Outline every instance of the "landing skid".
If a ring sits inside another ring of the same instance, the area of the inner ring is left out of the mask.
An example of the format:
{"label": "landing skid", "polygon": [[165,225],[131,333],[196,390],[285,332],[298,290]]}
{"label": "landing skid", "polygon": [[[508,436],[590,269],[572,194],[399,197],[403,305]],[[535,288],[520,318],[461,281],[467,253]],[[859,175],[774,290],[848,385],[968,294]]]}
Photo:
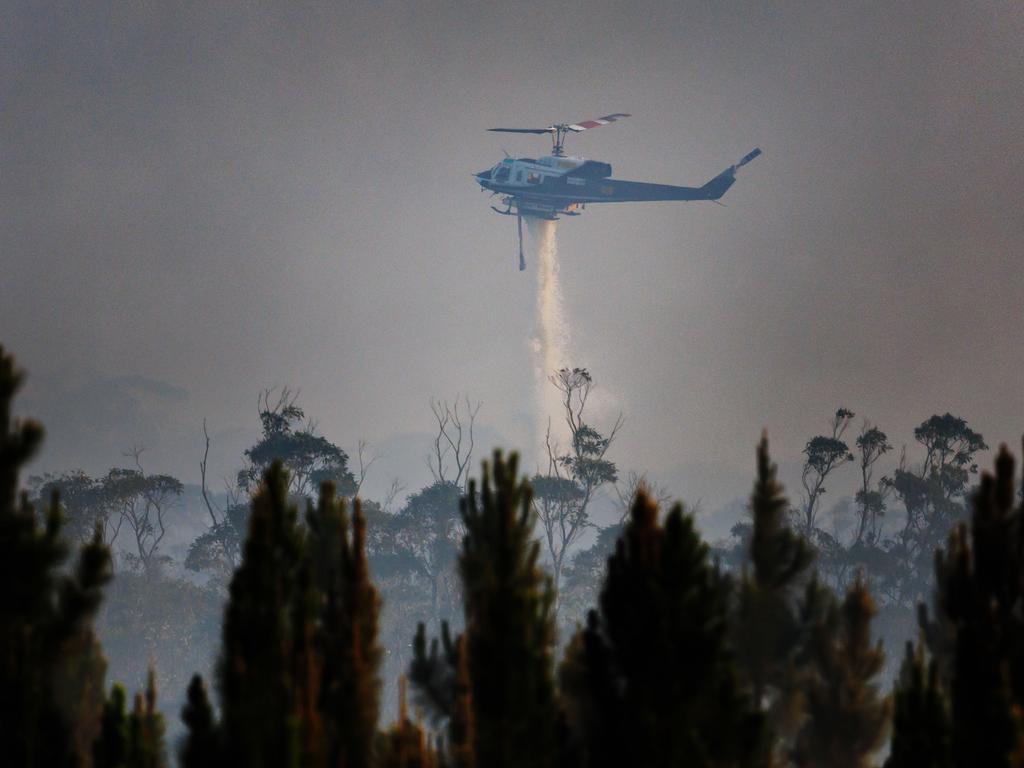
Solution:
{"label": "landing skid", "polygon": [[517,220],[517,230],[519,253],[519,270],[524,271],[526,267],[523,246],[522,222],[523,218],[532,218],[558,222],[560,215],[571,216],[577,216],[581,214],[574,210],[543,211],[529,208],[524,212],[519,204],[513,202],[512,197],[505,199],[506,209],[501,209],[492,205],[492,210],[501,215],[508,216],[515,216]]}

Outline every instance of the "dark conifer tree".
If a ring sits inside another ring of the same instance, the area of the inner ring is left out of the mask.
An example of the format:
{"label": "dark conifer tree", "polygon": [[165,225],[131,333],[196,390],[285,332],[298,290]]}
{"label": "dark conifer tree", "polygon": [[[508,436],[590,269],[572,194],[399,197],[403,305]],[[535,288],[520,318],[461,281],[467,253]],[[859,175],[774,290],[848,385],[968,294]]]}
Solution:
{"label": "dark conifer tree", "polygon": [[381,768],[434,768],[438,763],[434,749],[428,742],[426,734],[421,724],[412,722],[408,715],[406,697],[406,680],[403,676],[399,681],[399,709],[397,722],[380,737],[378,751],[380,755],[376,764]]}
{"label": "dark conifer tree", "polygon": [[530,486],[517,478],[518,456],[513,453],[507,461],[496,450],[491,465],[484,461],[482,487],[478,496],[473,480],[461,505],[466,532],[459,563],[465,602],[465,637],[476,764],[490,768],[542,768],[554,761],[555,694],[553,656],[555,638],[552,583],[538,565],[539,545],[533,538]]}
{"label": "dark conifer tree", "polygon": [[865,768],[884,741],[889,723],[890,701],[879,693],[876,679],[885,661],[880,642],[872,645],[870,630],[875,610],[869,591],[859,576],[849,590],[841,606],[831,605],[813,628],[809,650],[811,667],[804,673],[803,692],[806,702],[806,720],[797,738],[793,754],[794,762],[801,768]]}
{"label": "dark conifer tree", "polygon": [[792,738],[799,715],[798,669],[801,642],[804,632],[798,601],[802,583],[806,581],[813,554],[805,540],[791,529],[787,522],[789,504],[777,479],[777,467],[770,462],[767,436],[763,436],[757,450],[757,476],[750,501],[752,521],[749,560],[740,580],[734,629],[737,661],[757,703],[766,710],[771,731],[785,742]]}
{"label": "dark conifer tree", "polygon": [[165,764],[165,727],[162,715],[156,707],[157,690],[155,672],[149,669],[145,693],[136,693],[133,710],[129,720],[129,742],[127,768],[162,768]]}
{"label": "dark conifer tree", "polygon": [[435,723],[440,724],[452,717],[455,709],[456,689],[456,677],[459,660],[456,641],[452,639],[448,622],[441,621],[440,641],[436,637],[430,640],[429,651],[425,624],[419,622],[413,642],[413,655],[410,662],[408,679],[412,684],[416,703],[425,709]]}
{"label": "dark conifer tree", "polygon": [[92,753],[93,757],[92,768],[162,768],[166,765],[164,736],[165,728],[162,715],[156,708],[156,692],[155,673],[150,669],[145,693],[136,694],[132,711],[126,713],[126,696],[122,686],[114,685],[104,706],[100,734],[93,747]]}
{"label": "dark conifer tree", "polygon": [[936,614],[933,621],[922,608],[922,625],[929,647],[938,662],[951,705],[953,764],[959,768],[971,765],[1008,766],[1024,763],[1024,732],[1021,713],[1024,709],[1024,515],[1015,505],[1014,461],[1004,445],[996,460],[996,475],[984,474],[974,498],[970,529],[962,523],[952,531],[946,549],[936,555]]}
{"label": "dark conifer tree", "polygon": [[188,731],[187,738],[183,741],[179,756],[179,765],[183,768],[217,768],[225,763],[221,754],[220,734],[202,677],[196,674],[192,679],[188,688],[186,705],[182,709],[181,717]]}
{"label": "dark conifer tree", "polygon": [[628,525],[609,561],[607,578],[600,597],[600,612],[591,612],[581,643],[575,640],[571,666],[562,668],[573,713],[582,725],[585,763],[589,766],[749,766],[770,764],[770,751],[761,716],[741,686],[730,646],[729,608],[730,584],[709,561],[708,552],[688,515],[677,505],[660,526],[657,505],[642,491],[636,495]]}
{"label": "dark conifer tree", "polygon": [[470,675],[464,635],[460,635],[456,644],[455,677],[452,712],[449,723],[448,751],[451,768],[475,768],[476,764],[474,748],[475,734]]}
{"label": "dark conifer tree", "polygon": [[14,421],[11,403],[23,380],[12,359],[0,346],[0,585],[0,734],[0,758],[7,764],[32,768],[87,763],[101,722],[105,665],[91,626],[102,597],[102,588],[111,576],[110,554],[98,536],[82,549],[77,565],[68,572],[61,572],[68,553],[61,536],[62,520],[56,498],[40,518],[23,493],[18,499],[18,473],[39,447],[44,430],[34,421]]}
{"label": "dark conifer tree", "polygon": [[513,453],[507,461],[496,451],[491,465],[484,461],[482,490],[478,494],[473,480],[461,505],[466,531],[459,563],[464,593],[466,631],[453,642],[446,623],[442,624],[442,645],[433,639],[428,654],[425,628],[421,624],[415,637],[410,674],[419,702],[428,708],[436,721],[447,721],[449,732],[449,758],[454,765],[536,768],[554,765],[556,711],[553,666],[554,629],[552,583],[538,565],[539,545],[532,537],[531,494],[528,483],[517,478],[517,456]]}
{"label": "dark conifer tree", "polygon": [[224,626],[224,640],[219,669],[222,725],[215,724],[200,681],[194,679],[183,717],[190,730],[182,754],[193,765],[205,765],[211,750],[229,762],[251,766],[323,766],[327,768],[369,768],[374,758],[379,696],[378,669],[381,653],[377,640],[378,597],[370,581],[365,549],[365,521],[356,501],[351,534],[343,502],[335,497],[333,485],[324,483],[317,507],[308,506],[306,531],[299,525],[297,509],[287,501],[287,477],[279,463],[267,470],[261,490],[254,498],[242,563],[232,579]]}
{"label": "dark conifer tree", "polygon": [[121,768],[127,764],[128,756],[128,717],[126,707],[126,695],[123,686],[116,684],[112,687],[109,697],[104,704],[100,732],[93,749],[93,768]]}
{"label": "dark conifer tree", "polygon": [[299,562],[302,555],[302,540],[296,508],[287,501],[287,476],[278,462],[266,472],[263,489],[254,497],[242,563],[232,578],[224,620],[222,654],[219,664],[220,692],[226,755],[237,764],[260,768],[279,768],[294,765],[298,756],[299,724],[294,716],[295,700],[291,652],[290,611],[295,596]]}
{"label": "dark conifer tree", "polygon": [[317,508],[310,508],[307,516],[310,532],[310,547],[319,598],[320,630],[316,640],[321,660],[318,704],[321,710],[326,741],[327,765],[348,768],[368,768],[372,761],[379,709],[380,682],[379,667],[382,655],[377,638],[379,599],[371,581],[365,548],[366,522],[358,499],[354,502],[351,537],[343,502],[335,497],[333,486],[324,484]]}
{"label": "dark conifer tree", "polygon": [[924,649],[907,642],[906,653],[894,692],[893,730],[889,757],[884,764],[886,768],[952,768],[950,723],[946,699],[940,684],[937,665],[934,661],[926,662]]}

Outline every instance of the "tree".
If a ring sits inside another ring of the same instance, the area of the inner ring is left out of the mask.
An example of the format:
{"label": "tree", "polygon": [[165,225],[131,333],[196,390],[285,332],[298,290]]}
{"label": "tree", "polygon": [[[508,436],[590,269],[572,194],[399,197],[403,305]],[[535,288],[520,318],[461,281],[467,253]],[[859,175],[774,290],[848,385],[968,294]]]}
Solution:
{"label": "tree", "polygon": [[[553,665],[554,632],[552,584],[538,566],[539,544],[532,540],[531,492],[528,483],[517,480],[518,457],[513,453],[507,461],[497,450],[490,465],[484,461],[482,486],[479,495],[472,480],[461,507],[466,532],[458,564],[464,592],[465,634],[453,643],[443,626],[444,654],[439,653],[436,640],[427,656],[425,630],[421,627],[417,635],[410,677],[421,700],[432,707],[435,718],[455,723],[450,731],[462,735],[453,742],[463,745],[452,757],[469,766],[466,743],[471,736],[475,765],[539,768],[554,765],[556,716]],[[459,653],[465,652],[465,671],[460,671]]]}
{"label": "tree", "polygon": [[234,763],[255,766],[323,765],[368,768],[373,755],[379,702],[379,666],[381,653],[377,643],[378,597],[370,581],[365,549],[366,523],[356,500],[350,525],[344,504],[329,481],[322,485],[317,505],[307,502],[306,529],[299,524],[297,507],[288,500],[289,479],[280,462],[274,462],[265,474],[261,489],[254,495],[242,562],[231,581],[223,629],[222,652],[218,670],[222,723],[211,725],[201,681],[193,682],[185,718],[190,730],[184,752],[200,756],[203,744],[219,741],[224,755]]}
{"label": "tree", "polygon": [[146,474],[141,463],[141,448],[135,448],[126,455],[134,460],[135,468],[113,468],[103,477],[91,478],[79,470],[60,474],[52,474],[33,479],[38,487],[38,505],[56,494],[61,498],[61,513],[68,522],[66,530],[73,539],[84,542],[86,529],[91,533],[99,526],[103,542],[114,547],[122,530],[128,531],[132,537],[131,550],[124,554],[130,565],[145,571],[160,561],[159,547],[167,532],[167,515],[174,507],[183,490],[183,483],[168,474]]}
{"label": "tree", "polygon": [[249,506],[239,503],[234,503],[226,506],[220,515],[219,520],[190,544],[184,563],[185,567],[190,571],[212,573],[217,582],[226,584],[241,561],[242,549],[249,513]]}
{"label": "tree", "polygon": [[471,403],[468,396],[464,397],[462,406],[457,395],[450,406],[447,400],[441,401],[430,400],[430,407],[437,423],[437,432],[433,442],[432,453],[427,456],[427,464],[436,484],[450,484],[463,490],[469,478],[470,462],[475,445],[474,430],[475,419],[482,404],[481,402]]}
{"label": "tree", "polygon": [[226,753],[237,763],[252,766],[288,766],[300,743],[299,724],[294,714],[297,697],[289,648],[293,645],[289,629],[290,610],[296,598],[298,575],[302,553],[302,542],[297,509],[287,501],[288,478],[280,463],[274,463],[265,476],[264,487],[254,496],[242,563],[232,579],[224,616],[222,649],[219,667],[221,710]]}
{"label": "tree", "polygon": [[145,694],[136,694],[132,711],[126,712],[126,696],[122,686],[114,685],[104,706],[101,733],[93,748],[93,768],[162,768],[165,764],[164,724],[162,715],[156,710],[156,692],[155,673],[150,668]]}
{"label": "tree", "polygon": [[832,603],[813,629],[809,648],[811,668],[803,686],[807,719],[796,740],[793,757],[798,768],[824,766],[839,768],[865,768],[884,740],[889,724],[890,700],[879,693],[875,679],[882,670],[884,659],[881,643],[872,645],[870,630],[875,608],[863,580],[858,577],[847,593],[841,608]]}
{"label": "tree", "polygon": [[42,522],[25,494],[18,495],[19,472],[40,446],[44,430],[34,421],[13,421],[11,414],[12,401],[23,380],[12,359],[0,346],[0,581],[4,586],[0,600],[0,753],[5,761],[17,766],[62,766],[88,760],[93,742],[99,730],[105,665],[92,625],[111,571],[110,553],[97,529],[91,541],[82,548],[74,568],[64,566],[69,552],[62,539],[62,520],[57,497],[50,502]]}
{"label": "tree", "polygon": [[379,710],[380,682],[378,670],[383,655],[377,643],[377,626],[380,607],[378,595],[370,580],[365,544],[366,522],[358,499],[354,501],[351,531],[344,503],[335,497],[334,487],[324,484],[318,505],[307,512],[317,608],[320,614],[319,627],[314,640],[315,668],[320,670],[318,706],[323,722],[327,764],[352,768],[367,768],[371,764]]}
{"label": "tree", "polygon": [[297,404],[297,394],[284,387],[276,397],[273,390],[265,390],[259,398],[258,407],[262,430],[261,439],[244,453],[249,464],[237,473],[237,486],[248,494],[257,490],[260,479],[275,460],[280,460],[289,477],[288,495],[301,498],[311,498],[323,482],[331,481],[339,495],[348,497],[355,494],[356,482],[348,466],[348,454],[339,447],[316,433],[315,425],[311,422],[302,423],[306,413]]}
{"label": "tree", "polygon": [[458,547],[464,530],[459,511],[463,488],[451,481],[437,481],[409,497],[404,507],[389,522],[392,545],[397,552],[405,552],[412,556],[415,569],[428,583],[431,618],[437,621],[449,618],[456,608],[458,596],[456,573]]}
{"label": "tree", "polygon": [[399,700],[398,719],[387,732],[382,735],[380,753],[376,764],[383,768],[433,768],[437,761],[433,750],[429,744],[422,726],[418,723],[413,723],[408,716],[406,697],[406,679],[402,676],[399,680]]}
{"label": "tree", "polygon": [[550,426],[547,435],[548,466],[547,475],[537,475],[531,480],[534,491],[534,510],[543,527],[546,546],[551,559],[555,593],[557,601],[568,553],[590,524],[589,507],[594,495],[604,484],[616,482],[618,475],[616,465],[605,457],[624,421],[619,415],[606,437],[584,420],[586,405],[594,385],[591,374],[584,368],[564,368],[551,375],[550,380],[561,394],[563,413],[571,440],[570,451],[564,454],[551,442]]}
{"label": "tree", "polygon": [[226,584],[240,562],[242,545],[245,535],[249,509],[247,504],[240,502],[237,491],[225,480],[227,501],[223,506],[212,499],[207,480],[210,439],[205,418],[203,428],[205,442],[203,458],[199,462],[202,498],[211,520],[211,527],[191,543],[184,564],[187,569],[196,572],[211,572],[217,581]]}
{"label": "tree", "polygon": [[61,473],[49,473],[29,479],[29,486],[34,488],[34,507],[44,508],[55,495],[59,500],[65,535],[78,544],[84,544],[91,540],[98,524],[103,532],[103,540],[109,544],[116,540],[121,520],[119,516],[112,518],[113,510],[105,497],[102,481],[90,477],[80,470]]}
{"label": "tree", "polygon": [[215,768],[223,764],[221,737],[202,678],[198,674],[193,676],[188,688],[186,704],[181,712],[181,718],[188,730],[188,737],[183,741],[179,754],[179,765],[183,768]]}
{"label": "tree", "polygon": [[922,607],[921,626],[949,697],[952,717],[952,764],[959,767],[971,765],[1004,766],[1018,765],[1024,746],[1024,730],[1020,717],[1024,700],[1024,620],[1020,609],[1024,602],[1024,554],[1019,546],[1024,510],[1015,507],[1014,460],[1003,445],[997,458],[995,476],[985,473],[974,496],[970,527],[960,522],[950,534],[946,548],[935,557],[936,589],[933,618]]}
{"label": "tree", "polygon": [[752,521],[749,543],[749,561],[743,568],[738,589],[734,629],[737,661],[750,687],[754,702],[765,710],[772,733],[785,744],[791,740],[800,714],[798,681],[806,629],[798,600],[813,559],[813,551],[803,538],[790,529],[786,521],[788,503],[777,477],[777,468],[770,460],[766,434],[757,447],[757,474],[749,505]]}
{"label": "tree", "polygon": [[878,524],[886,509],[886,493],[889,487],[887,477],[876,486],[873,480],[874,466],[882,456],[893,449],[885,433],[865,421],[856,442],[859,455],[859,465],[861,473],[861,486],[858,490],[855,499],[858,508],[859,518],[857,531],[853,545],[859,544],[867,538],[867,543],[873,545],[878,541],[879,533]]}
{"label": "tree", "polygon": [[158,562],[159,545],[167,533],[165,517],[183,491],[183,483],[169,475],[149,475],[143,469],[140,458],[142,449],[135,448],[130,454],[137,466],[133,469],[111,469],[101,483],[102,492],[107,504],[119,519],[118,530],[124,523],[134,538],[135,552],[128,556],[129,563],[147,571]]}
{"label": "tree", "polygon": [[[950,527],[964,516],[963,501],[967,493],[970,477],[978,472],[973,455],[988,448],[981,435],[969,427],[965,420],[948,413],[942,416],[932,415],[914,430],[915,439],[925,448],[925,458],[917,471],[908,466],[904,455],[893,477],[892,487],[906,508],[906,520],[901,537],[910,554],[922,552],[929,558],[936,547],[940,545]],[[926,562],[925,571],[931,570]]]}
{"label": "tree", "polygon": [[949,715],[947,701],[940,682],[936,662],[926,661],[924,648],[907,641],[905,656],[894,692],[894,709],[891,748],[883,768],[952,768]]}
{"label": "tree", "polygon": [[831,435],[818,435],[810,439],[804,449],[805,460],[801,476],[801,480],[804,491],[804,504],[801,514],[800,526],[802,535],[811,540],[817,532],[818,504],[821,496],[826,492],[825,481],[835,469],[852,460],[853,456],[847,445],[841,438],[855,414],[848,409],[838,408],[831,422]]}
{"label": "tree", "polygon": [[563,689],[576,720],[573,724],[586,766],[713,766],[768,765],[770,758],[761,715],[741,687],[730,642],[730,582],[709,563],[707,547],[702,543],[691,519],[678,503],[660,526],[657,506],[642,491],[635,499],[629,523],[610,561],[598,611],[590,613],[586,629],[570,645],[570,667],[563,666]]}

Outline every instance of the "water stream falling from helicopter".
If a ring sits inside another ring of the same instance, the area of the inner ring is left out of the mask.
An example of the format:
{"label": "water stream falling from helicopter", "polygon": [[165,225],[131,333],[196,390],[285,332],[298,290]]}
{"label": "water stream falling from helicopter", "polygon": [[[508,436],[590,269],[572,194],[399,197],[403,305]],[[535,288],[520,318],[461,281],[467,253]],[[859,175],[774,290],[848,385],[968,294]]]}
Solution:
{"label": "water stream falling from helicopter", "polygon": [[735,182],[737,171],[762,153],[756,148],[701,186],[682,186],[614,179],[610,163],[565,155],[564,144],[567,136],[614,123],[631,115],[627,113],[612,113],[599,118],[572,123],[554,123],[542,128],[500,127],[487,130],[507,134],[548,135],[551,141],[551,154],[535,158],[507,156],[492,168],[472,174],[480,188],[499,198],[500,205],[490,205],[496,213],[516,218],[520,272],[526,269],[522,228],[525,217],[532,245],[536,248],[537,308],[536,335],[533,342],[535,357],[535,402],[537,410],[537,441],[541,457],[548,458],[546,435],[550,424],[551,442],[565,444],[566,430],[559,390],[550,383],[549,377],[561,368],[568,367],[569,336],[559,283],[555,221],[564,216],[578,216],[588,203],[676,201],[709,201],[717,203]]}
{"label": "water stream falling from helicopter", "polygon": [[570,336],[560,284],[556,231],[556,221],[529,218],[527,224],[530,240],[536,252],[535,259],[537,278],[536,329],[533,343],[535,376],[536,440],[542,463],[547,456],[545,442],[550,418],[552,442],[564,443],[565,429],[561,412],[560,394],[548,378],[557,370],[569,365]]}

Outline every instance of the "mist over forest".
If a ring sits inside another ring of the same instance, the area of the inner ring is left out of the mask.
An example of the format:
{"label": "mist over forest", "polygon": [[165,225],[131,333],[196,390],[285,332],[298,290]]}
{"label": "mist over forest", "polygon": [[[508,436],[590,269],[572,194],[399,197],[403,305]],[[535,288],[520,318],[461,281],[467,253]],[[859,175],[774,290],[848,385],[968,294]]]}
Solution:
{"label": "mist over forest", "polygon": [[[614,766],[1017,766],[1024,754],[1024,495],[1021,477],[1024,258],[1024,7],[1010,2],[707,4],[656,1],[553,4],[352,2],[336,3],[9,5],[0,28],[0,582],[0,753],[20,766],[257,766],[610,768]],[[502,168],[543,170],[544,155],[582,189],[593,167],[607,196],[627,179],[692,190],[698,198],[541,208],[527,193],[489,193]],[[487,132],[497,126],[551,126],[552,136]],[[698,196],[725,177],[727,195]]]}

